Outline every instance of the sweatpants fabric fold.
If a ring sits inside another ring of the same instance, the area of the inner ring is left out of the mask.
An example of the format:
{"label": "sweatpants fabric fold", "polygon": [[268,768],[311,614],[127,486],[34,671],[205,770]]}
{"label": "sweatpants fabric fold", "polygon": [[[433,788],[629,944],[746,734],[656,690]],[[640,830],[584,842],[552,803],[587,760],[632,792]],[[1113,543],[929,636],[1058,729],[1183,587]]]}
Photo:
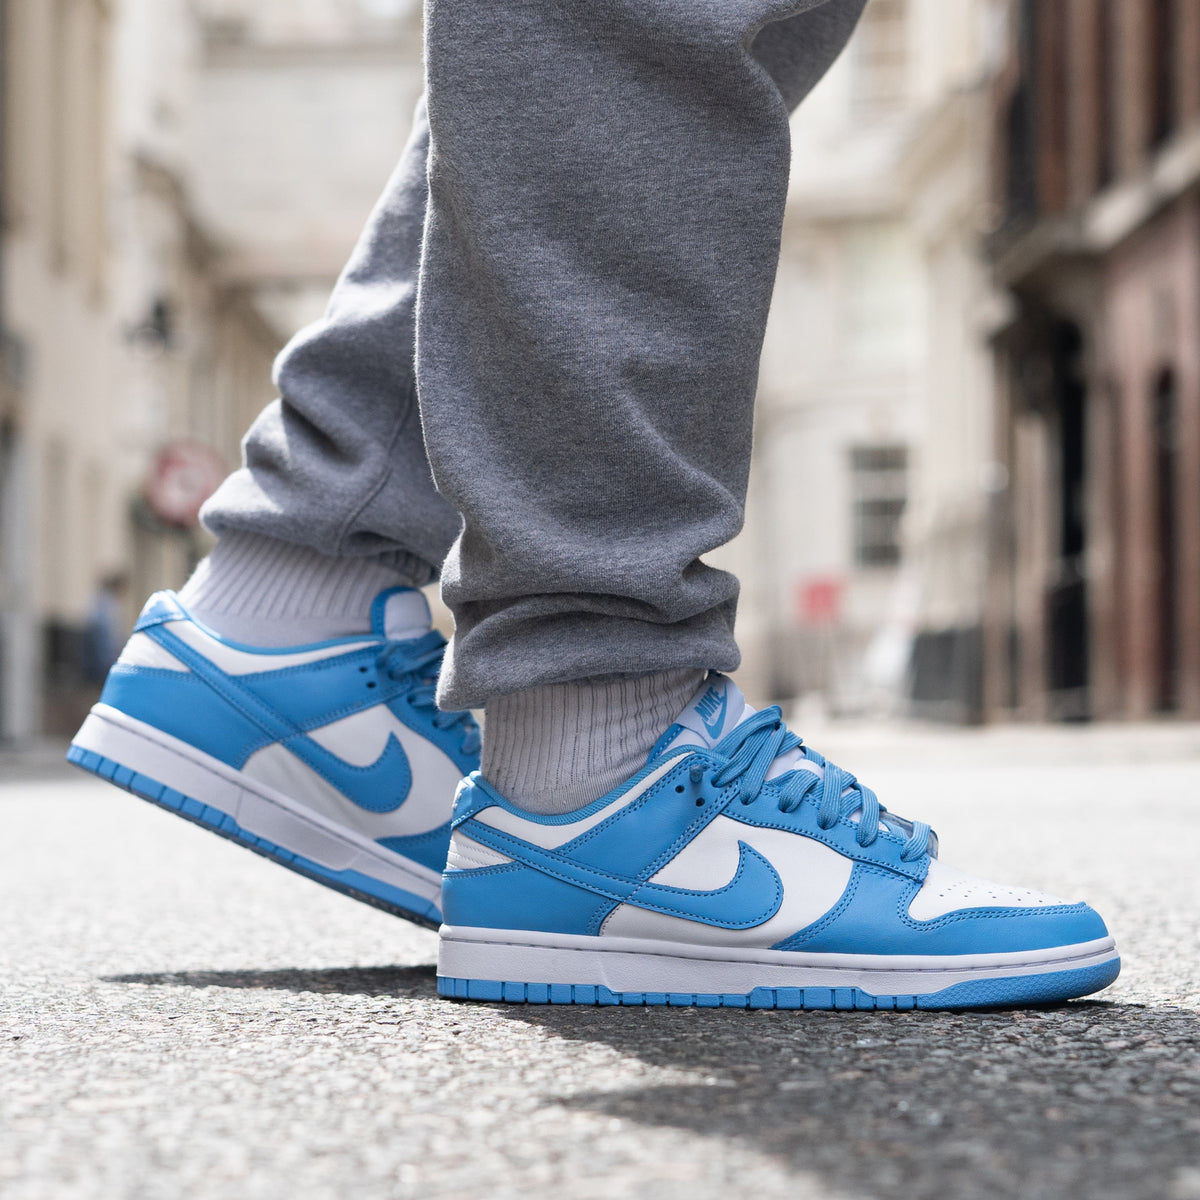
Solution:
{"label": "sweatpants fabric fold", "polygon": [[787,115],[841,52],[865,0],[590,0],[584,5],[555,0],[427,0],[427,115],[419,109],[414,135],[320,323],[296,337],[277,364],[282,400],[266,410],[246,439],[247,465],[224,485],[204,511],[213,531],[241,529],[298,542],[330,554],[378,556],[440,576],[457,628],[441,677],[439,700],[454,709],[533,686],[595,676],[695,668],[734,669],[737,581],[701,558],[736,534],[743,519],[758,361],[777,261],[790,158]]}

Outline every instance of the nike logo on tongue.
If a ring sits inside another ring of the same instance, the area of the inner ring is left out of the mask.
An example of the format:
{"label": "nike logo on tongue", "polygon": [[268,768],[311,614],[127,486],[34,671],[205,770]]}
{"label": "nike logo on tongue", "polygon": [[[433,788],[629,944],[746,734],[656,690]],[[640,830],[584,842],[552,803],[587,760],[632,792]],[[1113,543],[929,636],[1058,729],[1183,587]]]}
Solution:
{"label": "nike logo on tongue", "polygon": [[[679,747],[700,747],[711,749],[739,724],[757,711],[748,704],[742,692],[732,680],[720,674],[712,674],[705,680],[700,689],[652,751],[648,761]],[[809,771],[819,777],[823,776],[823,768],[807,758],[802,748],[796,748],[777,756],[766,775],[768,782],[794,770]],[[907,833],[904,821],[887,812],[880,823]]]}
{"label": "nike logo on tongue", "polygon": [[686,707],[675,720],[673,728],[677,731],[671,745],[692,745],[710,748],[714,746],[752,712],[740,690],[733,681],[722,675],[714,674],[708,677]]}
{"label": "nike logo on tongue", "polygon": [[727,690],[710,687],[695,705],[695,710],[699,714],[705,730],[714,741],[720,739],[728,707],[729,696]]}
{"label": "nike logo on tongue", "polygon": [[[719,674],[709,676],[669,730],[674,735],[655,747],[655,754],[684,746],[696,746],[710,749],[756,711],[745,699],[744,695],[732,680]],[[768,775],[769,780],[793,769],[809,769],[819,774],[819,768],[808,763],[801,750],[793,750],[777,758]]]}

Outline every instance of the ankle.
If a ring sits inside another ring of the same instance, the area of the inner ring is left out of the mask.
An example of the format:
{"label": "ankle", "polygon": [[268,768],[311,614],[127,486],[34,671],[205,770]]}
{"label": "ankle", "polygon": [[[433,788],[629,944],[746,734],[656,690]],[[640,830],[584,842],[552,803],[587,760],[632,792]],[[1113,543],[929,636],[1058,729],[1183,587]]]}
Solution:
{"label": "ankle", "polygon": [[231,532],[224,535],[179,592],[180,601],[193,617],[225,638],[257,646],[278,647],[365,633],[371,631],[371,605],[377,595],[386,588],[414,584],[393,567],[372,559],[328,556],[309,548],[254,534]]}
{"label": "ankle", "polygon": [[703,670],[686,669],[654,674],[554,684],[488,700],[486,707],[482,773],[511,803],[537,813],[566,813],[586,806],[641,769],[655,743],[693,696],[706,674]]}

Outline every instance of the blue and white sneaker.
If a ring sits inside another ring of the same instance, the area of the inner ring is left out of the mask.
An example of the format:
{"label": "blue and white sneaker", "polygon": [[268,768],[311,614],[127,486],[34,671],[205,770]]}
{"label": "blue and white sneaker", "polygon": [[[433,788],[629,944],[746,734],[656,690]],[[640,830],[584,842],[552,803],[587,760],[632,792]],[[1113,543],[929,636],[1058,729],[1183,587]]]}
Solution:
{"label": "blue and white sneaker", "polygon": [[433,697],[446,640],[430,628],[429,608],[420,592],[397,587],[379,594],[372,608],[372,633],[280,650],[248,646],[224,639],[192,620],[172,591],[152,595],[94,707],[69,748],[68,761],[339,891],[421,924],[437,927],[455,786],[479,761],[480,730],[468,713],[442,713]]}
{"label": "blue and white sneaker", "polygon": [[806,747],[783,726],[778,707],[755,713],[730,680],[712,675],[634,778],[582,810],[565,816],[536,816],[512,806],[476,772],[460,784],[445,880],[438,972],[440,994],[452,998],[550,1003],[864,1009],[963,1008],[1058,1001],[1095,992],[1115,980],[1120,966],[1113,939],[1099,915],[1086,905],[971,879],[940,863],[931,828],[887,814],[869,788]]}

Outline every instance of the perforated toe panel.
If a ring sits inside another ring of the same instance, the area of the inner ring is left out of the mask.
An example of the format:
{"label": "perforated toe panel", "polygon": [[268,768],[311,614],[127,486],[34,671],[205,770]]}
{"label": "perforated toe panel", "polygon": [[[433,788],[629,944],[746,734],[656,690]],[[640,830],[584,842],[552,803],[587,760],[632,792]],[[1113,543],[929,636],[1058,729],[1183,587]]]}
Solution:
{"label": "perforated toe panel", "polygon": [[930,920],[959,909],[987,907],[1006,907],[1035,908],[1069,903],[1061,899],[1033,889],[1007,886],[968,876],[934,859],[922,887],[910,904],[909,911],[911,918],[918,920]]}

